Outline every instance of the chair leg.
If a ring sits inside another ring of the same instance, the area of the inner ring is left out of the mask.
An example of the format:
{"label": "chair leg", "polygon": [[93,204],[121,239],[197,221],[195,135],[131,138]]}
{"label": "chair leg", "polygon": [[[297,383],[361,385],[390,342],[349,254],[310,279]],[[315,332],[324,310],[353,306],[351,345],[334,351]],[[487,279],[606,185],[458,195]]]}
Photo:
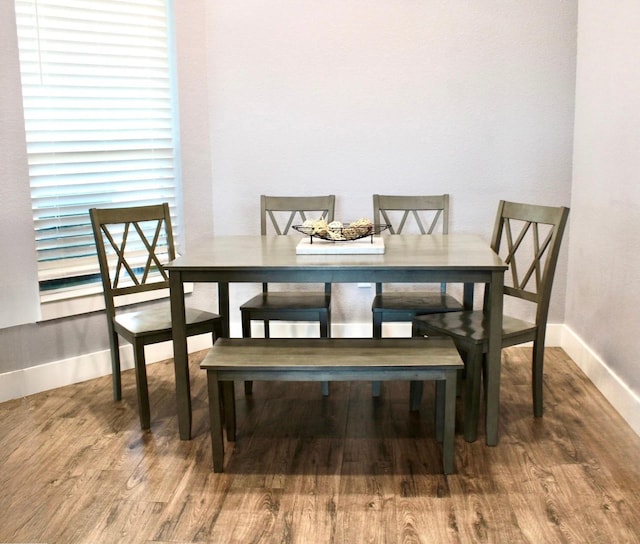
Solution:
{"label": "chair leg", "polygon": [[250,321],[248,313],[242,310],[241,315],[242,337],[244,338],[251,337],[251,321]]}
{"label": "chair leg", "polygon": [[245,395],[252,395],[252,389],[253,381],[250,381],[248,380],[244,382],[244,389]]}
{"label": "chair leg", "polygon": [[382,312],[373,312],[373,338],[382,338]]}
{"label": "chair leg", "polygon": [[[372,312],[373,318],[373,338],[382,338],[382,312]],[[371,383],[372,389],[372,397],[380,397],[381,393],[381,381],[375,381]]]}
{"label": "chair leg", "polygon": [[424,382],[420,381],[410,381],[410,411],[419,411],[421,405],[422,399]]}
{"label": "chair leg", "polygon": [[539,341],[534,341],[532,360],[532,389],[533,401],[534,417],[543,417],[543,375],[544,353],[544,343]]}
{"label": "chair leg", "polygon": [[[251,321],[248,312],[241,312],[241,316],[242,334],[243,338],[251,337]],[[244,389],[245,395],[252,395],[252,389],[253,381],[244,381]]]}
{"label": "chair leg", "polygon": [[413,337],[417,337],[424,336],[424,335],[420,330],[420,325],[414,320],[413,319],[412,322],[411,336]]}
{"label": "chair leg", "polygon": [[[328,312],[321,312],[319,316],[320,336],[326,338],[330,338],[331,334],[330,317]],[[329,396],[329,381],[321,382],[321,388],[323,396]]]}
{"label": "chair leg", "polygon": [[215,324],[213,329],[212,332],[212,341],[215,345],[216,340],[223,337],[223,328],[221,323],[216,323],[218,324]]}
{"label": "chair leg", "polygon": [[119,401],[122,399],[121,376],[121,366],[118,334],[110,327],[109,335],[110,339],[110,344],[112,368],[112,380],[113,396],[115,401]]}
{"label": "chair leg", "polygon": [[144,345],[140,343],[134,343],[134,357],[138,407],[141,429],[145,430],[150,428],[150,410],[146,367],[145,362]]}
{"label": "chair leg", "polygon": [[468,352],[465,362],[465,372],[466,378],[464,386],[464,395],[463,399],[464,409],[464,437],[467,442],[474,442],[477,438],[478,425],[479,421],[482,363],[483,356],[481,349]]}
{"label": "chair leg", "polygon": [[372,396],[376,398],[381,396],[381,382],[379,381],[373,381],[371,384],[372,392]]}
{"label": "chair leg", "polygon": [[319,316],[320,336],[324,338],[331,338],[330,319],[328,313],[322,312]]}

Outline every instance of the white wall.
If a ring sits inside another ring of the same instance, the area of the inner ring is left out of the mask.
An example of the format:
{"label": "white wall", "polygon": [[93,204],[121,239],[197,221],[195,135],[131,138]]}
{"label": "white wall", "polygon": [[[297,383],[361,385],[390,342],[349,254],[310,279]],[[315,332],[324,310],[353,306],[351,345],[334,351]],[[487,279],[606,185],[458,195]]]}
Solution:
{"label": "white wall", "polygon": [[[242,0],[192,0],[176,3],[176,15],[187,245],[197,244],[209,233],[256,232],[259,193],[336,193],[341,218],[369,214],[371,192],[452,193],[452,231],[481,231],[488,237],[498,198],[567,205],[571,194],[570,238],[564,246],[569,255],[558,268],[550,322],[566,324],[570,332],[563,345],[640,434],[639,408],[640,381],[633,342],[639,323],[635,308],[640,306],[638,213],[640,206],[640,78],[636,59],[640,44],[640,5],[634,0],[580,0],[577,85],[574,89],[578,0],[479,0],[474,2],[373,0]],[[96,361],[97,373],[108,371],[108,344],[103,315],[96,315],[0,329],[0,374],[9,394],[21,387],[25,394],[54,384],[64,366],[68,383],[89,377],[85,369]],[[0,233],[2,244],[2,283],[33,274],[30,211],[25,187],[26,157],[21,125],[13,1],[0,0],[0,197],[5,208]],[[368,320],[371,292],[345,289],[345,303],[338,308],[338,320]],[[211,289],[198,289],[198,297],[207,306],[216,300]],[[0,299],[0,313],[7,318],[7,298]],[[43,380],[23,379],[29,368]]]}
{"label": "white wall", "polygon": [[[586,345],[585,354],[575,356],[614,404],[624,412],[628,403],[628,389],[635,397],[636,404],[628,408],[638,414],[640,383],[636,337],[640,328],[640,285],[638,281],[640,266],[640,73],[637,60],[640,49],[640,4],[635,0],[608,2],[582,0],[580,4],[573,187],[566,323],[578,340]],[[636,415],[636,428],[640,430],[640,418]]]}
{"label": "white wall", "polygon": [[0,7],[0,199],[4,210],[0,217],[0,254],[2,258],[0,269],[0,328],[33,322],[39,317],[39,305],[37,276],[31,207],[21,89],[17,38],[13,2],[7,2],[7,7]]}
{"label": "white wall", "polygon": [[180,2],[174,2],[176,59],[179,97],[180,142],[182,165],[182,192],[187,250],[200,243],[202,239],[212,236],[213,231],[213,222],[211,218],[213,203],[212,157],[211,151],[211,130],[208,113],[209,87],[207,66],[209,55],[206,14],[206,0],[190,0],[186,10]]}
{"label": "white wall", "polygon": [[[258,198],[261,193],[336,193],[341,219],[370,214],[372,192],[452,194],[452,231],[480,231],[488,241],[498,198],[553,204],[570,203],[577,0],[479,0],[474,2],[373,0],[242,0],[191,0],[175,2],[187,247],[200,243],[209,233],[258,232]],[[85,371],[91,360],[100,359],[99,368],[108,369],[108,342],[103,314],[92,315],[0,329],[0,375],[32,368],[46,377],[59,376],[58,365],[66,367],[71,381],[88,377]],[[11,188],[3,202],[12,227],[30,233],[31,218],[24,192],[26,161],[23,139],[17,133],[20,115],[12,105],[1,123],[11,119],[12,133],[1,137],[3,160],[12,169],[0,185],[24,191],[18,204]],[[19,90],[13,1],[0,0],[0,98],[17,107]],[[339,285],[334,323],[370,323],[371,290]],[[3,267],[16,266],[18,273],[31,273],[18,257],[30,243],[2,228]],[[550,318],[552,323],[564,323],[566,261],[560,262]],[[195,298],[205,307],[215,307],[215,291],[198,287]],[[247,297],[236,291],[233,308]],[[0,312],[7,311],[1,299]]]}
{"label": "white wall", "polygon": [[[475,231],[489,239],[498,200],[502,199],[568,206],[570,198],[577,3],[552,0],[519,2],[495,0],[477,2],[370,0],[272,0],[213,0],[207,3],[209,112],[214,196],[212,215],[216,234],[258,232],[259,194],[337,194],[337,217],[343,220],[372,215],[372,193],[421,194],[451,193],[451,232]],[[338,285],[334,321],[370,321],[371,291]],[[549,321],[563,323],[566,258],[562,256]],[[248,293],[241,292],[231,306],[241,303]]]}

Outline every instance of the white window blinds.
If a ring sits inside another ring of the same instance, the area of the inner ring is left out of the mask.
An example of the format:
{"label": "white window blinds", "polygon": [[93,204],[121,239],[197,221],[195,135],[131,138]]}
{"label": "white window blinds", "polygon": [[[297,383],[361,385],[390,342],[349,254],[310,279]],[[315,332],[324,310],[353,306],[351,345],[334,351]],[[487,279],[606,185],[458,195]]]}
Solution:
{"label": "white window blinds", "polygon": [[69,283],[99,273],[88,212],[90,207],[116,207],[168,202],[175,213],[177,179],[173,88],[166,0],[16,0],[16,10],[31,192],[40,284],[42,288],[58,280]]}

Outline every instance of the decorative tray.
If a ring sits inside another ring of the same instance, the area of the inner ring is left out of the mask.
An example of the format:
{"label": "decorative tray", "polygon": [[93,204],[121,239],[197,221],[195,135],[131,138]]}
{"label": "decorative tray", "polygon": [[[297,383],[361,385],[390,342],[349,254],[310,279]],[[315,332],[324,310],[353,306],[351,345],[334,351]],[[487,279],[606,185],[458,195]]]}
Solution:
{"label": "decorative tray", "polygon": [[379,234],[390,227],[385,224],[372,224],[370,220],[366,219],[360,219],[350,222],[345,222],[335,221],[328,223],[323,220],[309,220],[301,225],[293,225],[294,229],[303,234],[309,236],[309,242],[312,243],[314,238],[332,242],[350,242],[363,239],[370,236],[373,244],[373,236]]}

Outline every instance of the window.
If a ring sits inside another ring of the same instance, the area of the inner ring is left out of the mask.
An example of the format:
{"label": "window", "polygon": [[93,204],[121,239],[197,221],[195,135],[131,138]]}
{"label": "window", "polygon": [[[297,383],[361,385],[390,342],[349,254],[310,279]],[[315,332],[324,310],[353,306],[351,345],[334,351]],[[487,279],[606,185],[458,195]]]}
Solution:
{"label": "window", "polygon": [[[167,0],[16,0],[16,9],[31,195],[41,296],[53,292],[78,292],[92,282],[99,291],[99,271],[88,212],[90,207],[113,207],[168,202],[175,217],[178,185],[175,100]],[[179,222],[174,218],[174,229],[179,232]]]}

